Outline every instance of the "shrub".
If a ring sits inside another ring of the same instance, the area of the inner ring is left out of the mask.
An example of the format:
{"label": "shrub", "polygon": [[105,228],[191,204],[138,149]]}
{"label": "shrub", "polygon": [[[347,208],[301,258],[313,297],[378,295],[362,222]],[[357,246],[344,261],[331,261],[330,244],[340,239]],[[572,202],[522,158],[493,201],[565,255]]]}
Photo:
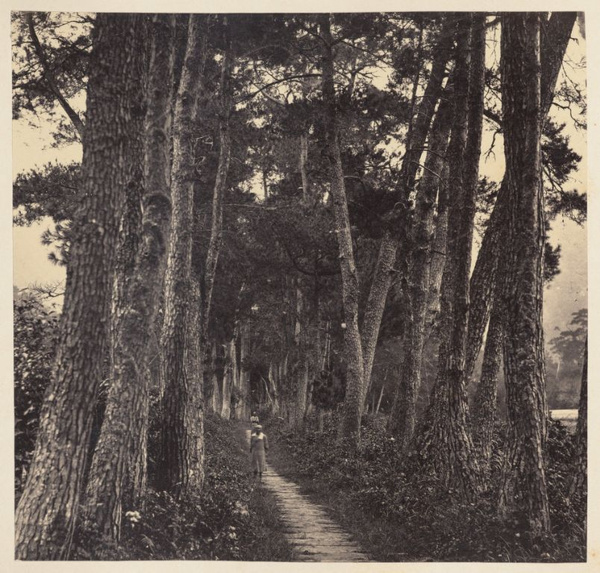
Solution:
{"label": "shrub", "polygon": [[44,394],[51,377],[58,329],[58,315],[44,306],[39,297],[30,294],[16,298],[14,302],[14,369],[15,443],[15,489],[17,501],[23,488],[36,440],[40,410]]}
{"label": "shrub", "polygon": [[505,442],[505,428],[498,423],[494,438],[489,489],[472,503],[464,503],[458,494],[427,470],[417,452],[403,454],[394,438],[387,435],[378,421],[366,417],[363,422],[361,445],[357,451],[346,441],[337,439],[336,419],[332,420],[321,433],[308,430],[294,433],[277,426],[273,442],[279,451],[278,455],[287,470],[310,491],[321,497],[336,515],[371,551],[376,560],[489,561],[576,561],[585,559],[584,508],[568,500],[567,491],[573,445],[572,438],[560,424],[550,423],[548,443],[547,470],[553,529],[551,534],[535,538],[528,534],[525,516],[518,513],[504,517],[498,515],[497,504],[499,497],[500,472]]}
{"label": "shrub", "polygon": [[277,530],[278,525],[264,515],[272,501],[267,499],[249,475],[246,451],[242,446],[240,427],[209,414],[205,419],[205,481],[201,494],[177,501],[167,492],[149,489],[142,508],[124,508],[122,522],[122,537],[118,545],[101,538],[93,529],[79,531],[75,559],[130,560],[166,559],[205,560],[250,560],[285,559],[290,556],[290,548],[276,539],[265,542],[271,531],[265,531],[265,526]]}

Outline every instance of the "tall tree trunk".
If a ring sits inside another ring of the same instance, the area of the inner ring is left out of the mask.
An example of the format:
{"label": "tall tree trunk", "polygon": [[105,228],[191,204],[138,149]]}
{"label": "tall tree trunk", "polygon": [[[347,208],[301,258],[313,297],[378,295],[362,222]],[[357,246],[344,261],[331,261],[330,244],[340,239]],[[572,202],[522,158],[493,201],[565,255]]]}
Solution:
{"label": "tall tree trunk", "polygon": [[238,327],[236,326],[234,333],[226,348],[226,374],[227,380],[229,407],[229,419],[236,419],[237,415],[239,391],[238,386],[237,355],[236,351],[238,331]]}
{"label": "tall tree trunk", "polygon": [[442,173],[442,178],[438,193],[437,211],[435,225],[435,231],[430,251],[431,255],[430,260],[428,306],[426,321],[430,331],[434,324],[440,309],[440,304],[441,288],[443,273],[446,261],[446,256],[448,229],[448,205],[449,201],[448,192],[448,163],[446,160]]}
{"label": "tall tree trunk", "polygon": [[468,404],[464,371],[468,317],[469,277],[481,141],[485,63],[485,15],[475,14],[460,20],[457,27],[457,51],[454,83],[456,96],[452,134],[448,152],[450,205],[449,214],[448,256],[442,283],[441,320],[441,338],[436,386],[446,388],[434,394],[441,402],[432,404],[432,448],[439,456],[437,464],[446,480],[456,482],[464,498],[470,501],[480,488],[478,467],[468,426]]}
{"label": "tall tree trunk", "polygon": [[172,183],[173,213],[171,238],[169,246],[165,288],[165,303],[163,329],[161,338],[164,393],[162,405],[163,420],[161,430],[160,458],[158,479],[161,488],[180,496],[200,490],[203,478],[202,457],[202,412],[194,409],[202,389],[196,386],[198,373],[203,364],[190,365],[188,360],[194,353],[194,343],[199,322],[189,325],[195,314],[196,286],[191,274],[193,215],[193,189],[195,174],[193,150],[193,128],[197,113],[197,95],[201,90],[206,52],[203,16],[193,15],[189,18],[187,43],[182,75],[176,101],[174,122]]}
{"label": "tall tree trunk", "polygon": [[402,371],[401,392],[397,392],[395,398],[389,420],[388,429],[400,439],[403,449],[407,447],[412,438],[416,417],[416,403],[421,381],[422,356],[425,338],[425,322],[428,305],[428,292],[430,280],[430,245],[432,240],[434,211],[438,190],[443,178],[443,172],[453,114],[451,90],[446,90],[432,127],[425,169],[416,197],[416,209],[413,236],[414,246],[410,274],[408,314],[405,329],[406,340]]}
{"label": "tall tree trunk", "polygon": [[222,418],[228,420],[231,416],[231,399],[233,387],[233,379],[230,371],[231,367],[229,360],[230,346],[228,343],[225,349],[225,364],[222,384],[223,388],[222,393],[222,406],[220,414]]}
{"label": "tall tree trunk", "polygon": [[320,376],[324,366],[322,347],[322,317],[320,301],[320,291],[319,276],[315,273],[314,280],[312,302],[312,314],[311,312],[312,326],[311,343],[307,345],[311,353],[311,357],[308,374],[304,419],[313,412],[313,401],[314,381]]}
{"label": "tall tree trunk", "polygon": [[27,481],[16,511],[15,526],[15,555],[17,559],[47,560],[68,558],[77,516],[92,419],[103,364],[108,348],[108,328],[117,239],[124,199],[123,189],[130,176],[126,159],[131,143],[139,136],[131,119],[136,89],[133,52],[141,21],[140,16],[99,14],[95,25],[87,94],[87,118],[83,141],[81,205],[75,217],[57,354],[52,378],[42,405],[37,441]]}
{"label": "tall tree trunk", "polygon": [[[144,198],[144,213],[142,225],[141,244],[125,296],[124,312],[117,331],[112,385],[109,392],[105,417],[89,476],[86,505],[87,518],[93,521],[101,532],[118,541],[120,533],[121,507],[127,490],[129,503],[135,504],[143,494],[146,482],[146,453],[149,389],[148,345],[157,310],[157,301],[160,295],[170,223],[171,208],[170,197],[170,93],[173,75],[175,17],[154,16],[152,28],[152,50],[150,68],[148,109],[145,125],[144,175],[147,191]],[[128,474],[131,482],[124,483]]]}
{"label": "tall tree trunk", "polygon": [[220,416],[222,408],[222,393],[217,372],[217,343],[213,342],[211,346],[211,357],[209,373],[213,387],[212,400],[212,411]]}
{"label": "tall tree trunk", "polygon": [[[451,18],[447,18],[434,51],[431,73],[414,121],[410,123],[406,146],[406,151],[399,178],[400,184],[397,193],[400,199],[398,204],[406,205],[413,192],[419,167],[419,159],[422,154],[436,106],[442,92],[442,87],[451,44]],[[363,407],[367,396],[378,337],[386,301],[392,282],[393,267],[398,255],[399,238],[397,234],[386,230],[380,244],[378,258],[361,328],[362,337],[364,380],[362,402]],[[401,229],[409,225],[405,220],[396,225]],[[417,76],[415,83],[415,96],[416,92]]]}
{"label": "tall tree trunk", "polygon": [[346,396],[344,402],[341,429],[343,435],[351,438],[356,445],[360,440],[360,421],[363,404],[363,356],[358,321],[359,285],[353,250],[339,139],[339,128],[336,110],[337,105],[334,84],[333,39],[331,33],[329,15],[325,14],[319,17],[323,46],[323,99],[326,110],[326,148],[330,166],[331,190],[342,277],[343,308],[345,324],[344,334],[346,367]]}
{"label": "tall tree trunk", "polygon": [[[223,205],[231,154],[231,136],[229,122],[231,111],[231,49],[228,42],[222,61],[219,112],[219,155],[217,171],[213,193],[211,225],[211,231],[204,273],[204,298],[201,335],[203,346],[206,346],[212,299],[212,295],[222,238]],[[229,32],[226,15],[225,17],[224,32],[228,38]]]}
{"label": "tall tree trunk", "polygon": [[278,366],[276,365],[270,364],[269,369],[268,381],[271,399],[272,409],[272,413],[279,416],[280,410],[279,390],[278,387],[279,381],[277,376]]}
{"label": "tall tree trunk", "polygon": [[398,246],[396,241],[389,233],[385,233],[381,241],[375,270],[365,310],[361,331],[361,340],[363,351],[364,386],[363,405],[366,400],[371,381],[371,375],[381,323],[388,294],[391,286]]}
{"label": "tall tree trunk", "polygon": [[381,404],[384,393],[385,385],[385,377],[384,379],[377,403],[376,407],[374,411],[375,414],[378,414]]}
{"label": "tall tree trunk", "polygon": [[236,349],[239,332],[239,316],[243,294],[246,289],[246,284],[244,280],[239,290],[234,315],[234,326],[231,338],[224,346],[224,371],[222,384],[223,388],[221,396],[222,401],[221,416],[225,419],[229,419],[236,413],[231,408],[231,403],[232,395],[235,396],[235,390],[238,386],[238,374]]}
{"label": "tall tree trunk", "polygon": [[308,200],[310,192],[308,174],[307,166],[308,160],[308,133],[303,133],[300,137],[299,167],[301,175],[302,187],[302,194],[303,200],[306,204]]}
{"label": "tall tree trunk", "polygon": [[238,355],[237,351],[239,338],[241,335],[241,328],[238,323],[236,325],[233,338],[230,342],[229,351],[229,358],[231,366],[230,370],[232,378],[233,398],[231,419],[240,419],[241,401],[241,385]]}
{"label": "tall tree trunk", "polygon": [[241,394],[241,408],[240,415],[242,420],[249,420],[250,416],[250,387],[249,374],[244,367],[248,352],[248,338],[249,338],[247,325],[242,325],[240,331],[240,357],[238,363],[238,372]]}
{"label": "tall tree trunk", "polygon": [[298,426],[302,424],[305,415],[308,386],[309,372],[308,335],[307,331],[308,315],[306,304],[299,279],[297,277],[296,282],[296,313],[294,339],[298,366],[296,374],[296,390],[294,398],[293,415],[293,423]]}
{"label": "tall tree trunk", "polygon": [[531,530],[535,533],[548,532],[550,521],[543,453],[543,395],[545,388],[541,329],[542,323],[544,220],[541,173],[541,116],[540,30],[539,13],[502,15],[502,78],[504,143],[506,162],[506,181],[509,197],[508,240],[508,261],[503,304],[506,311],[506,340],[504,358],[509,428],[507,453],[503,478],[501,508],[510,508],[515,504],[507,487],[516,471],[516,484],[527,512]]}
{"label": "tall tree trunk", "polygon": [[480,351],[489,317],[494,300],[493,295],[497,279],[499,262],[502,255],[502,248],[506,240],[505,226],[508,212],[506,183],[503,179],[494,208],[490,216],[470,281],[471,302],[469,317],[469,328],[467,342],[467,354],[465,368],[467,379],[472,375],[475,364]]}
{"label": "tall tree trunk", "polygon": [[[508,193],[505,179],[502,184],[483,239],[471,280],[471,305],[470,309],[466,369],[467,376],[471,375],[482,345],[483,337],[489,318],[493,301],[492,290],[496,281],[498,264],[506,244],[506,220],[508,216]],[[553,12],[548,22],[542,26],[541,45],[541,120],[545,122],[551,106],[558,76],[576,17],[576,12]]]}

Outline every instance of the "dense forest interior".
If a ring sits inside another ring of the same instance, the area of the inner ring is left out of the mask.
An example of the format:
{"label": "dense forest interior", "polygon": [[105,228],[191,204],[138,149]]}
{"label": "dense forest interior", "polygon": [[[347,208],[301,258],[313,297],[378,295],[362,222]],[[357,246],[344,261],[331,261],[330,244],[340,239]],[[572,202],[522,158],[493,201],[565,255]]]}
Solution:
{"label": "dense forest interior", "polygon": [[[63,285],[41,284],[15,290],[15,556],[22,560],[165,558],[252,558],[249,535],[238,537],[234,529],[272,506],[238,466],[236,433],[257,411],[284,467],[338,493],[334,505],[355,507],[378,560],[582,561],[586,559],[587,463],[587,306],[583,300],[566,328],[544,332],[544,295],[561,271],[561,236],[552,232],[557,220],[586,224],[585,153],[571,142],[586,131],[584,14],[450,12],[314,14],[114,14],[13,12],[13,120],[50,128],[52,146],[79,145],[82,161],[48,164],[17,174],[12,188],[15,226],[49,225],[41,241],[67,276]],[[274,539],[256,559],[290,558]],[[273,518],[247,528],[278,529]],[[124,549],[136,539],[138,554]]]}

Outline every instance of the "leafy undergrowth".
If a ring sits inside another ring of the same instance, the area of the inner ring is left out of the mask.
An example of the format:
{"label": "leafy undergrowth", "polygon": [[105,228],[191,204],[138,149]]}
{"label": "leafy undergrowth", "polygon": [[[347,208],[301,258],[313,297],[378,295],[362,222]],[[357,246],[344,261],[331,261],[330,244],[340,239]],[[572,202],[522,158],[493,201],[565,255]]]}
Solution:
{"label": "leafy undergrowth", "polygon": [[79,532],[73,558],[81,560],[202,560],[291,561],[291,550],[282,534],[275,502],[271,495],[250,476],[248,455],[242,427],[239,423],[225,421],[210,414],[205,421],[206,451],[206,477],[203,491],[197,498],[178,501],[165,492],[149,491],[143,509],[126,512],[123,517],[122,536],[119,544],[108,542],[89,529]]}
{"label": "leafy undergrowth", "polygon": [[[271,461],[278,471],[301,484],[304,492],[328,508],[333,518],[350,532],[376,561],[473,561],[496,562],[569,562],[585,560],[584,503],[576,507],[567,503],[565,494],[572,443],[571,436],[558,424],[552,424],[548,446],[549,462],[548,477],[553,529],[552,534],[542,538],[531,538],[519,514],[502,520],[495,509],[496,491],[492,490],[473,504],[460,502],[456,494],[419,469],[417,459],[402,456],[396,442],[372,422],[364,424],[360,451],[356,452],[349,445],[336,439],[335,424],[331,423],[320,433],[310,431],[290,432],[275,420],[268,425],[271,436]],[[499,483],[492,475],[491,483]]]}

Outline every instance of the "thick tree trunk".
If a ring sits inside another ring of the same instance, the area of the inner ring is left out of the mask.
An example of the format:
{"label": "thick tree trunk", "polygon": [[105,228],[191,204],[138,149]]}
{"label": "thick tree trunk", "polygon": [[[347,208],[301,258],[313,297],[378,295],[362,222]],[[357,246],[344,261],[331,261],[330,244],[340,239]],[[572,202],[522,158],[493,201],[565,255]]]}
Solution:
{"label": "thick tree trunk", "polygon": [[323,15],[319,17],[323,46],[323,99],[326,110],[326,148],[330,166],[331,190],[342,278],[343,307],[345,324],[344,336],[345,344],[346,378],[346,396],[344,402],[341,429],[342,435],[350,437],[356,445],[360,440],[360,421],[363,405],[363,361],[358,319],[359,287],[357,270],[355,264],[340,149],[338,120],[336,116],[336,100],[334,82],[333,40],[330,29],[329,15]]}
{"label": "thick tree trunk", "polygon": [[130,175],[126,170],[129,147],[139,134],[135,132],[131,106],[136,92],[133,51],[141,20],[139,16],[99,14],[96,21],[89,73],[87,100],[87,117],[83,143],[81,206],[75,217],[58,347],[53,375],[43,403],[36,446],[27,481],[16,511],[15,526],[15,555],[17,559],[47,560],[68,558],[77,516],[92,419],[103,364],[108,348],[108,328],[117,238],[124,200],[123,188]]}
{"label": "thick tree trunk", "polygon": [[[506,242],[506,227],[508,194],[505,179],[503,181],[483,239],[471,280],[471,303],[469,319],[469,331],[467,349],[466,374],[470,376],[480,351],[493,300],[492,290],[496,281],[498,264]],[[542,26],[541,47],[541,120],[545,122],[554,96],[555,86],[576,17],[576,12],[553,12],[548,22]]]}
{"label": "thick tree trunk", "polygon": [[[171,208],[170,197],[170,125],[170,97],[173,74],[175,21],[173,17],[154,16],[152,28],[152,52],[150,66],[148,109],[145,126],[144,176],[147,190],[144,200],[144,214],[142,223],[141,244],[133,270],[128,289],[124,294],[124,313],[118,324],[114,354],[113,382],[108,395],[105,417],[89,476],[86,505],[87,518],[94,522],[99,531],[117,540],[120,534],[121,508],[125,494],[129,503],[135,505],[143,494],[146,482],[146,450],[148,418],[149,382],[150,377],[147,352],[161,288],[170,223]],[[126,475],[130,475],[130,482],[126,483]]]}
{"label": "thick tree trunk", "polygon": [[481,463],[484,470],[488,472],[492,451],[492,442],[495,424],[497,417],[497,399],[498,377],[502,363],[503,336],[504,332],[503,317],[502,313],[497,310],[502,308],[498,305],[492,312],[486,339],[481,376],[474,398],[472,412],[472,422],[474,439]]}
{"label": "thick tree trunk", "polygon": [[[468,405],[464,372],[468,318],[469,278],[481,141],[485,63],[485,15],[477,14],[459,21],[457,29],[457,51],[454,84],[456,94],[452,135],[448,151],[450,208],[449,213],[448,257],[442,283],[440,346],[438,372],[435,386],[447,388],[434,394],[441,402],[432,404],[433,419],[431,445],[438,458],[436,463],[444,478],[457,484],[464,499],[471,500],[480,488],[478,467],[468,426]],[[472,59],[469,66],[469,52]]]}
{"label": "thick tree trunk", "polygon": [[413,250],[410,277],[408,313],[405,329],[405,342],[402,372],[401,391],[396,393],[389,420],[388,429],[399,438],[404,449],[408,446],[412,438],[416,417],[416,403],[421,381],[422,357],[425,338],[425,323],[428,305],[428,292],[430,280],[430,249],[433,233],[433,223],[436,200],[442,179],[453,113],[451,91],[447,89],[432,126],[428,153],[423,177],[416,196],[416,208],[413,238],[415,246]]}
{"label": "thick tree trunk", "polygon": [[174,122],[172,184],[173,216],[165,285],[165,303],[163,329],[161,338],[164,393],[162,405],[163,418],[158,481],[161,488],[180,496],[199,491],[203,480],[202,455],[202,411],[193,411],[202,389],[197,383],[203,364],[190,364],[190,358],[194,357],[199,320],[193,321],[197,314],[196,285],[191,272],[193,216],[193,188],[195,176],[193,149],[193,128],[197,113],[197,95],[201,88],[206,50],[202,16],[192,15],[189,19],[187,44],[182,75],[176,101]]}
{"label": "thick tree trunk", "polygon": [[502,21],[502,74],[504,141],[506,164],[506,181],[509,197],[508,240],[508,261],[503,304],[506,311],[506,340],[504,358],[509,428],[507,453],[503,478],[501,508],[512,508],[514,503],[508,487],[515,471],[521,508],[525,507],[533,533],[548,532],[550,521],[543,453],[544,416],[543,405],[545,388],[541,329],[542,323],[544,219],[541,174],[540,26],[538,14],[504,14]]}

